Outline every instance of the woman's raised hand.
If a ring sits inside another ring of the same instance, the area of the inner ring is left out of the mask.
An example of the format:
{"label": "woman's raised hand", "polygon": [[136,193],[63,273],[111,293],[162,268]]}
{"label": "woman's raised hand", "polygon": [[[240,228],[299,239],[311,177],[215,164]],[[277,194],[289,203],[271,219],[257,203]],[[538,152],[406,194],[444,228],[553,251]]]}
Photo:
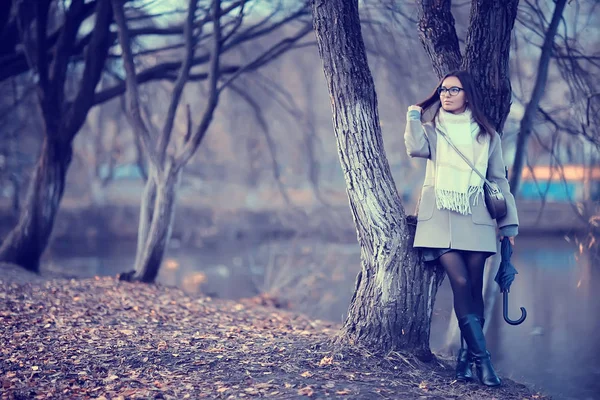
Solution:
{"label": "woman's raised hand", "polygon": [[408,107],[408,111],[416,110],[420,112],[422,112],[422,108],[420,106],[416,105],[412,105]]}

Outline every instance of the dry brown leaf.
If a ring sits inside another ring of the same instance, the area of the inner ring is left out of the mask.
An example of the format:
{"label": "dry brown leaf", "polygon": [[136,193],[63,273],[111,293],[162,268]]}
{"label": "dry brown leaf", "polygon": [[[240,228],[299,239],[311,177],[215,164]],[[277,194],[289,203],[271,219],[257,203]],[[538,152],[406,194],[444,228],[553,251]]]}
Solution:
{"label": "dry brown leaf", "polygon": [[299,374],[303,377],[307,378],[312,376],[313,375],[310,371],[306,371],[304,372],[301,374]]}
{"label": "dry brown leaf", "polygon": [[306,387],[299,389],[297,393],[299,395],[306,396],[310,397],[314,395],[314,391],[310,386],[306,386]]}
{"label": "dry brown leaf", "polygon": [[346,388],[344,388],[344,389],[336,391],[336,394],[339,395],[347,395],[351,393],[351,390],[350,390]]}
{"label": "dry brown leaf", "polygon": [[326,356],[322,358],[319,363],[319,366],[323,366],[332,365],[333,363],[333,357],[328,357]]}
{"label": "dry brown leaf", "polygon": [[258,383],[253,386],[257,389],[263,389],[263,390],[272,388],[274,385],[269,382],[266,382],[262,383]]}
{"label": "dry brown leaf", "polygon": [[120,378],[116,375],[111,375],[104,379],[105,382],[112,382]]}

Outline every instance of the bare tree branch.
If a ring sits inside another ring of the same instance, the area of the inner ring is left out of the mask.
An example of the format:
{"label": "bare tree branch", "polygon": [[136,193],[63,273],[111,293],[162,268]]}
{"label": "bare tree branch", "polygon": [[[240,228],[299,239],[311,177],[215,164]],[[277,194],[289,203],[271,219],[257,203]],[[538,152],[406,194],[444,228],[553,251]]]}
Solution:
{"label": "bare tree branch", "polygon": [[185,143],[181,153],[174,157],[174,171],[180,170],[194,154],[200,144],[206,133],[213,117],[214,111],[217,105],[219,96],[219,92],[217,85],[220,73],[219,68],[219,63],[221,52],[221,27],[220,23],[221,11],[221,0],[213,0],[212,10],[213,18],[213,45],[211,51],[211,60],[209,70],[208,98],[206,107],[201,121],[196,131],[187,143]]}
{"label": "bare tree branch", "polygon": [[[79,30],[82,22],[92,15],[97,6],[98,0],[91,1],[73,0],[69,6],[69,10],[65,18],[65,24],[46,39],[46,56],[49,62],[55,62],[54,57],[59,51],[56,47],[61,46],[63,55],[66,42],[59,43],[62,37],[66,40],[65,32],[72,40]],[[18,40],[14,35],[7,35],[2,39],[7,39],[13,42],[0,45],[0,81],[25,72],[31,68],[28,63],[24,53],[16,51]],[[155,35],[166,36],[183,34],[183,26],[164,28],[152,26],[131,29],[130,37],[145,35]],[[66,53],[69,57],[73,56],[77,58],[82,56],[85,48],[91,39],[92,33],[89,33],[74,44],[71,43],[72,52]],[[249,0],[239,0],[228,5],[224,10],[223,16],[238,8]],[[130,18],[134,21],[153,18],[157,16],[148,14]],[[161,13],[160,16],[181,12],[176,10]],[[117,37],[116,32],[111,33],[112,42],[116,41]],[[200,24],[210,22],[210,17],[206,20],[201,20]],[[62,59],[59,64],[63,65],[66,60]],[[42,2],[47,0],[38,0]]]}
{"label": "bare tree branch", "polygon": [[286,204],[293,205],[286,191],[285,186],[281,180],[281,169],[277,159],[275,142],[270,133],[269,128],[260,106],[255,99],[246,92],[238,87],[233,83],[230,88],[243,99],[251,108],[265,138],[271,159],[272,169],[274,178],[280,193],[282,196]]}
{"label": "bare tree branch", "polygon": [[[20,37],[17,33],[17,27],[7,26],[5,32],[4,36],[0,36],[4,40],[0,48],[0,82],[11,77],[25,72],[32,68],[28,62],[25,53],[19,50]],[[74,10],[69,9],[65,16],[65,21],[69,18],[73,25],[79,27],[83,21],[93,13],[97,6],[97,1],[92,1],[84,4],[80,13],[70,12]],[[45,39],[48,65],[54,58],[57,49],[57,43],[67,27],[66,23]],[[84,47],[75,47],[80,54]],[[91,38],[91,33],[86,37]],[[16,20],[13,24],[17,24]],[[14,34],[10,33],[14,30]]]}
{"label": "bare tree branch", "polygon": [[65,135],[70,142],[73,139],[85,121],[89,109],[94,105],[93,100],[95,90],[102,74],[109,48],[112,44],[110,36],[110,26],[112,19],[112,12],[110,0],[99,0],[97,8],[95,25],[91,40],[86,52],[83,75],[81,79],[79,90],[72,104],[69,108],[63,121]]}
{"label": "bare tree branch", "polygon": [[510,186],[514,192],[518,192],[521,178],[528,137],[532,130],[535,117],[546,86],[551,55],[553,51],[555,37],[567,0],[557,0],[551,22],[546,32],[541,55],[538,64],[536,80],[531,98],[525,109],[525,112],[520,125],[520,130],[517,141],[515,160],[513,164],[512,175],[510,181]]}
{"label": "bare tree branch", "polygon": [[129,118],[135,131],[135,134],[141,137],[145,152],[158,170],[161,171],[163,165],[158,162],[158,157],[152,145],[150,133],[142,118],[140,109],[139,98],[134,61],[130,43],[130,38],[123,8],[122,0],[112,0],[115,21],[118,27],[118,36],[122,51],[123,57],[124,68],[126,72],[126,91],[127,105]]}
{"label": "bare tree branch", "polygon": [[[299,33],[290,38],[281,41],[260,57],[244,67],[231,67],[227,70],[221,67],[220,75],[227,73],[234,73],[242,68],[246,71],[253,70],[269,62],[283,53],[293,47],[293,42],[297,41],[307,34],[305,26]],[[173,72],[181,68],[182,61],[169,61],[148,68],[138,74],[135,81],[140,84],[155,80],[173,80]],[[222,45],[221,52],[222,54],[232,49],[241,44],[252,40],[281,26],[281,22],[273,24],[272,29],[265,29],[246,36],[243,32],[237,35],[226,44]],[[94,97],[94,104],[100,104],[124,93],[126,84],[122,81],[113,86],[96,93]],[[192,65],[195,66],[207,63],[210,59],[210,54],[205,54],[196,56],[192,59]],[[205,80],[209,75],[205,73],[197,74],[190,74],[190,80]],[[302,13],[294,13],[297,15]]]}
{"label": "bare tree branch", "polygon": [[68,64],[80,25],[83,21],[79,17],[84,11],[84,0],[73,0],[68,10],[60,36],[58,38],[54,54],[55,54],[50,74],[51,84],[51,92],[44,94],[52,99],[50,100],[59,104],[63,104],[64,94],[64,84],[66,77]]}
{"label": "bare tree branch", "polygon": [[187,126],[186,132],[183,141],[184,144],[188,142],[190,140],[193,130],[193,120],[191,114],[191,108],[189,104],[186,105]]}
{"label": "bare tree branch", "polygon": [[292,37],[286,38],[282,40],[269,49],[253,61],[240,68],[223,83],[219,89],[221,91],[241,74],[246,71],[257,68],[262,65],[284,53],[298,40],[305,36],[307,34],[312,31],[312,24],[308,24],[296,34]]}
{"label": "bare tree branch", "polygon": [[48,72],[47,55],[46,44],[47,32],[48,13],[50,5],[50,0],[38,0],[36,6],[37,14],[37,21],[36,25],[37,33],[37,57],[36,62],[39,78],[39,84],[43,91],[47,90],[48,80]]}
{"label": "bare tree branch", "polygon": [[163,163],[167,148],[169,144],[173,127],[173,123],[183,90],[188,80],[194,54],[195,43],[194,42],[194,19],[197,6],[197,0],[189,0],[188,7],[188,12],[184,28],[185,54],[183,63],[173,90],[162,133],[159,137],[157,148],[159,163]]}

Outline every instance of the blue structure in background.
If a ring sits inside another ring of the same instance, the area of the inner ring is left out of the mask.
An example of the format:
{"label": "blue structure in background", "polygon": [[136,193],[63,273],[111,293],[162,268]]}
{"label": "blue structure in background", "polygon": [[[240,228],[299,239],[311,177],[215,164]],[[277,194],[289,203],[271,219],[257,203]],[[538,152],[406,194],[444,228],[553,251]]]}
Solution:
{"label": "blue structure in background", "polygon": [[[114,166],[113,171],[113,180],[133,180],[142,179],[143,176],[139,167],[137,164],[125,164]],[[102,164],[99,169],[99,174],[100,178],[104,179],[108,177],[109,173],[109,166],[106,164]]]}
{"label": "blue structure in background", "polygon": [[518,197],[524,200],[540,201],[545,198],[546,202],[563,203],[586,201],[600,201],[600,166],[588,166],[573,164],[565,164],[561,168],[541,165],[533,167],[533,170],[523,170],[522,182],[519,190]]}
{"label": "blue structure in background", "polygon": [[578,195],[583,189],[583,182],[573,182],[541,181],[536,182],[532,181],[523,181],[519,191],[519,198],[527,200],[541,200],[545,197],[546,201],[553,202],[569,202],[577,200]]}

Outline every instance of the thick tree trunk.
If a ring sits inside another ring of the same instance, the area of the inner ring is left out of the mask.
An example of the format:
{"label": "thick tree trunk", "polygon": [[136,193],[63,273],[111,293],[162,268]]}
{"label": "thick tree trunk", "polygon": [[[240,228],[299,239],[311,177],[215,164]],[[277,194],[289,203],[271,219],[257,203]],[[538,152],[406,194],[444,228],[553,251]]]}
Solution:
{"label": "thick tree trunk", "polygon": [[516,17],[519,0],[504,0],[500,2],[495,0],[477,0],[472,2],[469,25],[463,62],[463,68],[470,72],[482,95],[481,102],[489,120],[498,132],[502,133],[505,122],[510,110],[512,91],[510,80],[509,61],[511,34]]}
{"label": "thick tree trunk", "polygon": [[442,276],[435,270],[425,268],[412,245],[412,235],[384,152],[373,80],[368,65],[360,25],[357,0],[314,0],[313,5],[313,18],[318,46],[332,103],[333,119],[340,160],[346,180],[348,195],[361,249],[361,271],[358,275],[354,294],[339,338],[342,343],[360,343],[379,353],[399,348],[426,358],[430,357],[429,342],[430,323],[435,295]]}
{"label": "thick tree trunk", "polygon": [[[142,211],[140,217],[140,228],[138,242],[138,251],[136,257],[134,280],[138,280],[147,283],[153,283],[158,275],[165,251],[170,240],[174,218],[176,199],[176,193],[180,182],[181,170],[176,171],[169,163],[162,177],[153,172],[144,192],[146,197],[142,200]],[[149,211],[152,211],[150,224],[144,223],[144,218],[150,217]]]}
{"label": "thick tree trunk", "polygon": [[[72,159],[72,142],[93,104],[93,96],[111,44],[110,25],[112,14],[109,0],[96,1],[95,23],[90,42],[86,47],[84,68],[81,81],[74,100],[68,103],[64,102],[65,85],[71,54],[85,11],[83,1],[72,1],[65,15],[65,22],[53,53],[53,60],[48,64],[44,52],[39,52],[35,67],[38,78],[36,85],[45,125],[45,135],[40,157],[30,184],[28,196],[22,208],[19,222],[4,241],[0,250],[0,260],[15,263],[33,271],[39,271],[39,259],[46,247],[53,227],[54,221],[64,190],[66,173]],[[33,48],[44,49],[46,44],[47,7],[35,16],[39,34]],[[22,18],[21,12],[29,14],[31,7],[23,3],[26,7],[19,10],[18,18]],[[29,41],[24,37],[19,39],[27,49]]]}
{"label": "thick tree trunk", "polygon": [[460,68],[462,59],[458,39],[454,25],[455,20],[451,12],[451,0],[421,0],[417,2],[418,9],[419,29],[419,36],[425,50],[431,59],[433,68],[439,79],[449,72]]}
{"label": "thick tree trunk", "polygon": [[34,174],[29,185],[29,191],[22,210],[18,224],[9,234],[0,247],[0,261],[15,263],[31,271],[39,272],[39,259],[46,247],[53,228],[54,220],[64,191],[66,174],[72,158],[72,148],[71,143],[64,143],[50,139],[53,135],[46,134],[41,151],[41,155],[36,166]]}
{"label": "thick tree trunk", "polygon": [[156,200],[157,176],[157,172],[155,168],[153,168],[151,164],[141,200],[140,212],[137,241],[136,258],[134,265],[140,265],[140,259],[147,241],[154,212],[154,208]]}
{"label": "thick tree trunk", "polygon": [[[474,0],[472,4],[462,67],[470,72],[482,95],[480,100],[490,122],[501,135],[510,110],[512,91],[509,66],[511,35],[516,17],[519,0],[507,0],[500,2],[492,0]],[[491,320],[491,314],[498,296],[497,285],[493,279],[499,266],[499,253],[488,259],[484,273],[484,286],[483,291],[485,307],[484,313],[487,320]],[[454,342],[459,343],[458,330],[454,330],[455,334]]]}

